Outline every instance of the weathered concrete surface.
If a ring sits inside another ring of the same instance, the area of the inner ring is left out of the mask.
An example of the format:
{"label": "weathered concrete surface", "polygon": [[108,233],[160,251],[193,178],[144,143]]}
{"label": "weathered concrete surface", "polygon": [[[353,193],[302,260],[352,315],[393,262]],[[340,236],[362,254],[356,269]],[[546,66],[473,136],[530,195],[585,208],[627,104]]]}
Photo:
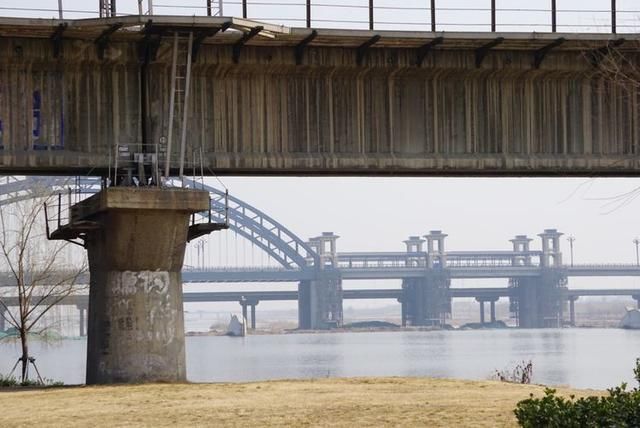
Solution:
{"label": "weathered concrete surface", "polygon": [[560,270],[547,270],[537,277],[510,279],[510,285],[516,289],[515,295],[511,299],[512,312],[516,314],[518,321],[518,326],[522,328],[534,328],[557,327],[561,326],[563,321],[564,308],[566,304],[567,278]]}
{"label": "weathered concrete surface", "polygon": [[[237,65],[232,58],[232,47],[241,34],[226,32],[206,41],[201,47],[193,68],[192,93],[187,138],[187,162],[201,146],[205,155],[205,172],[244,174],[502,174],[506,175],[573,174],[629,174],[639,171],[640,117],[638,92],[605,78],[593,64],[591,53],[607,44],[616,35],[412,33],[376,31],[383,38],[357,61],[357,48],[375,33],[321,30],[305,51],[301,65],[296,64],[295,47],[311,30],[293,30],[288,34],[254,38],[242,49]],[[116,144],[127,145],[138,151],[142,133],[141,104],[147,105],[146,130],[149,144],[162,144],[168,131],[171,37],[163,37],[146,73],[141,73],[138,33],[114,34],[102,60],[98,58],[94,40],[108,25],[69,29],[60,58],[53,58],[50,36],[56,23],[42,20],[39,30],[0,27],[0,108],[4,131],[0,161],[0,171],[46,172],[105,171]],[[34,150],[32,94],[37,91],[42,95],[39,143],[50,150]],[[627,35],[620,51],[637,67],[637,35]],[[538,69],[533,65],[535,52],[562,36],[568,41],[549,52]],[[428,53],[421,66],[415,65],[419,47],[441,35],[446,41]],[[489,52],[478,68],[476,60],[477,49],[500,35],[506,40]],[[149,99],[140,103],[140,82],[146,80]]]}
{"label": "weathered concrete surface", "polygon": [[299,283],[298,290],[299,296],[298,303],[299,329],[328,329],[342,326],[343,320],[343,310],[342,281],[339,276],[339,272],[332,270],[327,271],[323,270],[320,274],[320,279],[312,281],[303,281]]}
{"label": "weathered concrete surface", "polygon": [[86,384],[152,381],[186,381],[181,271],[186,243],[189,213],[206,210],[209,203],[208,193],[200,191],[155,189],[109,188],[79,204],[75,209],[76,220],[90,220],[100,224],[101,228],[90,233],[86,240],[90,270],[90,284]]}
{"label": "weathered concrete surface", "polygon": [[428,326],[439,325],[445,322],[447,316],[451,313],[450,280],[446,272],[428,272],[424,277],[418,278],[405,278],[402,282],[403,294],[402,298],[404,317],[409,324],[415,326]]}

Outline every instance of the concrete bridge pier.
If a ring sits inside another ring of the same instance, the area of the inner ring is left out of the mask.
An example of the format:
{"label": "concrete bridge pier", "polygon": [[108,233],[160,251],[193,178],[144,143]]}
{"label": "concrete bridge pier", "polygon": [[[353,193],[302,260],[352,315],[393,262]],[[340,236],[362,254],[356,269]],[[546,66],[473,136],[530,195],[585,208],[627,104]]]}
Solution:
{"label": "concrete bridge pier", "polygon": [[343,318],[342,283],[339,271],[331,269],[329,270],[320,270],[318,279],[308,281],[300,281],[298,288],[299,295],[298,302],[299,329],[324,330],[342,326]]}
{"label": "concrete bridge pier", "polygon": [[[256,327],[256,307],[259,303],[259,300],[255,299],[247,299],[243,297],[239,302],[242,307],[243,322],[250,322],[250,326],[251,330],[255,331]],[[247,318],[248,312],[248,307],[250,307],[250,321],[248,317]]]}
{"label": "concrete bridge pier", "polygon": [[485,308],[485,304],[486,302],[490,303],[490,323],[496,323],[496,312],[495,305],[498,299],[497,297],[495,298],[476,298],[476,300],[480,305],[480,323],[485,325],[485,314],[486,316]]}
{"label": "concrete bridge pier", "polygon": [[513,299],[517,302],[512,306],[517,312],[518,325],[522,328],[536,328],[559,327],[562,319],[563,307],[563,300],[562,292],[566,287],[566,277],[559,272],[550,271],[538,277],[511,279],[512,287],[517,290]]}
{"label": "concrete bridge pier", "polygon": [[639,310],[640,308],[640,295],[634,295],[632,296],[635,301],[636,301],[637,307]]}
{"label": "concrete bridge pier", "polygon": [[87,307],[82,305],[78,305],[77,307],[79,312],[79,336],[84,338],[87,334],[87,315],[86,317],[88,309]]}
{"label": "concrete bridge pier", "polygon": [[406,299],[402,297],[401,297],[396,300],[401,304],[401,326],[406,328],[407,324],[407,306]]}
{"label": "concrete bridge pier", "polygon": [[570,325],[574,327],[575,327],[576,323],[575,308],[575,303],[577,299],[578,301],[579,296],[572,296],[568,298],[569,302],[570,320]]}
{"label": "concrete bridge pier", "polygon": [[406,302],[405,317],[408,323],[413,326],[427,326],[440,325],[444,323],[447,315],[451,313],[451,302],[448,294],[448,290],[450,286],[450,281],[447,274],[444,272],[431,272],[422,278],[407,278],[403,279],[403,300]]}
{"label": "concrete bridge pier", "polygon": [[189,228],[190,214],[209,210],[209,194],[203,191],[176,189],[111,187],[71,207],[71,222],[53,232],[52,239],[84,238],[88,254],[90,273],[86,383],[91,384],[168,381],[177,382],[186,381],[184,326],[181,273]]}
{"label": "concrete bridge pier", "polygon": [[331,232],[324,232],[319,236],[309,239],[309,245],[315,250],[319,257],[317,262],[314,280],[301,281],[298,288],[299,294],[298,306],[299,314],[299,329],[325,330],[342,326],[343,320],[343,304],[342,281],[338,268],[337,243],[339,236]]}
{"label": "concrete bridge pier", "polygon": [[0,312],[0,331],[2,331],[6,330],[5,317],[5,312],[4,310]]}

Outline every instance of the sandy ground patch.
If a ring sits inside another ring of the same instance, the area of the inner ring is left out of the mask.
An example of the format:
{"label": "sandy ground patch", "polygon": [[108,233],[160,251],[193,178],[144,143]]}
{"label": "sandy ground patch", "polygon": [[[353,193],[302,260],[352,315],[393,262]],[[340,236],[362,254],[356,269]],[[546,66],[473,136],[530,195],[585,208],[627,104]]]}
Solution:
{"label": "sandy ground patch", "polygon": [[[256,427],[285,426],[330,426],[334,427],[375,426],[515,426],[516,422],[512,411],[518,401],[527,398],[530,393],[540,397],[545,389],[541,386],[519,385],[486,381],[482,382],[420,378],[358,378],[354,379],[323,379],[306,381],[279,381],[233,384],[165,384],[53,388],[41,390],[0,390],[0,427],[29,426],[90,426],[94,427],[107,426],[233,426]],[[563,394],[588,395],[600,392],[560,389]]]}

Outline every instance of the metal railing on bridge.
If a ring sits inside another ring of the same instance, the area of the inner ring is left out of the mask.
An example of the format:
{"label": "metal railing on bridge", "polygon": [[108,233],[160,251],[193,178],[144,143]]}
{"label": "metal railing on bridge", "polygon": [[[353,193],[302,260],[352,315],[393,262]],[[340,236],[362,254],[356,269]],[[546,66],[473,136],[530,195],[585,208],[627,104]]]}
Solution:
{"label": "metal railing on bridge", "polygon": [[185,1],[171,0],[129,0],[102,0],[99,4],[108,3],[108,7],[82,8],[64,7],[70,0],[42,0],[39,7],[0,6],[0,13],[30,17],[89,18],[104,16],[150,15],[233,16],[296,27],[308,27],[381,30],[450,31],[514,32],[530,31],[553,32],[585,32],[628,33],[637,32],[640,12],[637,2],[630,0],[596,0],[592,3],[583,4],[570,0],[476,0],[463,2],[447,0],[408,0],[401,2],[386,0],[192,0]]}

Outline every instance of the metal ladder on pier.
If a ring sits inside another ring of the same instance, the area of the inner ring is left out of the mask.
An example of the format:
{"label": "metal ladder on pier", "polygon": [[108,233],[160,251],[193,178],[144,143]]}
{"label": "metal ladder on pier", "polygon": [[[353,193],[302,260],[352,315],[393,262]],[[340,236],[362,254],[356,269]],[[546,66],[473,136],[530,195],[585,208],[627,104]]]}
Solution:
{"label": "metal ladder on pier", "polygon": [[185,186],[184,175],[185,150],[189,99],[191,75],[192,54],[193,42],[193,32],[188,32],[188,35],[180,34],[176,31],[174,38],[172,57],[172,66],[169,108],[169,126],[167,138],[166,159],[164,174],[168,179],[170,173],[172,148],[174,129],[174,122],[180,134],[179,167],[179,176],[183,187]]}

